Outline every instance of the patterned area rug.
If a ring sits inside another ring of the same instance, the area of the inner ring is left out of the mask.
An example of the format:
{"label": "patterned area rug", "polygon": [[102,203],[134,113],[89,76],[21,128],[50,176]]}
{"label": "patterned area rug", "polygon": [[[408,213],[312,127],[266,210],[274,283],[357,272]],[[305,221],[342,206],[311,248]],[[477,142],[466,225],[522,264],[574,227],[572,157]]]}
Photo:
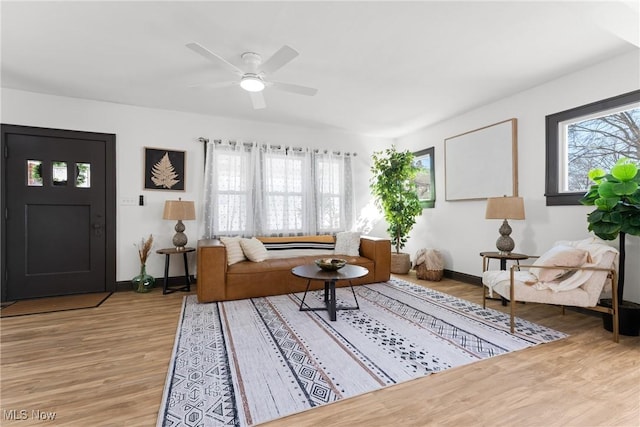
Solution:
{"label": "patterned area rug", "polygon": [[[157,426],[250,426],[321,405],[487,358],[566,337],[563,333],[518,319],[516,334],[509,334],[509,315],[395,278],[388,282],[354,287],[361,309],[338,311],[336,323],[329,321],[326,311],[298,311],[303,293],[199,305],[194,294],[185,298]],[[347,306],[355,304],[350,288],[338,288],[338,303]],[[322,292],[309,293],[305,301],[313,307],[323,306]]]}

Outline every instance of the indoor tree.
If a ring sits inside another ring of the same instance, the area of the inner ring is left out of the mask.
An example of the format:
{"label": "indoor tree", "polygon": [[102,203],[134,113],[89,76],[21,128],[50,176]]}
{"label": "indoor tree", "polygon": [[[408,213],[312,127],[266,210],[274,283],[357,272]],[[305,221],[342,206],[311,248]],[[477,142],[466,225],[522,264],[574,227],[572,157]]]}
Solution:
{"label": "indoor tree", "polygon": [[390,236],[392,245],[395,249],[394,257],[402,259],[392,263],[392,272],[399,273],[406,273],[410,268],[410,258],[408,254],[402,254],[401,251],[407,242],[408,236],[416,221],[416,217],[421,214],[422,210],[415,185],[415,177],[419,170],[414,164],[414,155],[408,151],[398,151],[395,146],[382,151],[376,152],[372,155],[373,163],[371,168],[372,176],[370,185],[377,207],[381,209],[388,226],[387,232]]}
{"label": "indoor tree", "polygon": [[640,305],[623,300],[625,281],[625,245],[626,235],[640,236],[640,176],[638,164],[627,158],[620,158],[607,174],[603,169],[596,168],[589,171],[588,176],[594,183],[580,201],[585,205],[593,205],[597,208],[588,215],[588,229],[603,240],[612,240],[619,236],[620,255],[617,294],[621,318],[621,333],[628,335],[638,335],[637,330],[627,333],[623,332],[623,317],[628,315],[627,310],[631,310],[632,323],[637,323],[639,314]]}

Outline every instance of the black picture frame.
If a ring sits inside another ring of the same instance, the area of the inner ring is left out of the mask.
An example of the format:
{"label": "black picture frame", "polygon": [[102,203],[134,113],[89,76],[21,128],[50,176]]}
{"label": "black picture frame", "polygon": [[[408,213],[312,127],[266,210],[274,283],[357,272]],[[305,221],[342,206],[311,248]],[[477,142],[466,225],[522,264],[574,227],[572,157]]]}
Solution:
{"label": "black picture frame", "polygon": [[435,147],[431,147],[413,153],[414,157],[414,165],[418,166],[420,169],[415,179],[415,183],[418,190],[418,195],[422,208],[434,208],[436,197],[434,157]]}
{"label": "black picture frame", "polygon": [[144,190],[151,190],[174,191],[186,191],[185,174],[186,152],[182,151],[158,148],[144,147]]}

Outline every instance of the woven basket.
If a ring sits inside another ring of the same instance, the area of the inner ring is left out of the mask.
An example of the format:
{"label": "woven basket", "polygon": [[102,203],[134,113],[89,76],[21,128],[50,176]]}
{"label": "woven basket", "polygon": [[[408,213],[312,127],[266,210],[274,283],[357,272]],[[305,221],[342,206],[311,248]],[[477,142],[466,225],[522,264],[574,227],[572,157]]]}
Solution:
{"label": "woven basket", "polygon": [[391,259],[390,272],[396,274],[407,274],[411,268],[411,263],[409,254],[403,253],[391,253]]}
{"label": "woven basket", "polygon": [[440,281],[443,276],[443,270],[428,270],[425,264],[419,264],[416,269],[416,275],[418,279],[433,281]]}

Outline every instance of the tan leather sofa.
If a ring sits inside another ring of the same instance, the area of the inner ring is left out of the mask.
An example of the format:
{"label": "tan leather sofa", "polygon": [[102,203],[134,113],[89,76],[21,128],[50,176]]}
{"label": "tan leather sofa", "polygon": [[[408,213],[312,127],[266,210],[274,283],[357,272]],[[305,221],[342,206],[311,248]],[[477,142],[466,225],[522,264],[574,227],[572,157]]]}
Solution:
{"label": "tan leather sofa", "polygon": [[[197,256],[197,296],[200,303],[250,298],[291,293],[304,291],[308,281],[292,274],[291,269],[296,266],[313,263],[315,259],[326,257],[328,255],[302,256],[288,258],[270,259],[260,262],[242,261],[229,266],[227,262],[226,248],[218,239],[208,239],[198,241]],[[366,276],[353,280],[353,285],[387,281],[390,277],[390,268],[391,248],[389,239],[362,236],[360,242],[360,256],[330,255],[345,259],[351,264],[363,266],[370,271]],[[312,281],[310,289],[322,289],[324,285],[322,281]],[[338,287],[350,285],[347,281],[337,283]]]}

